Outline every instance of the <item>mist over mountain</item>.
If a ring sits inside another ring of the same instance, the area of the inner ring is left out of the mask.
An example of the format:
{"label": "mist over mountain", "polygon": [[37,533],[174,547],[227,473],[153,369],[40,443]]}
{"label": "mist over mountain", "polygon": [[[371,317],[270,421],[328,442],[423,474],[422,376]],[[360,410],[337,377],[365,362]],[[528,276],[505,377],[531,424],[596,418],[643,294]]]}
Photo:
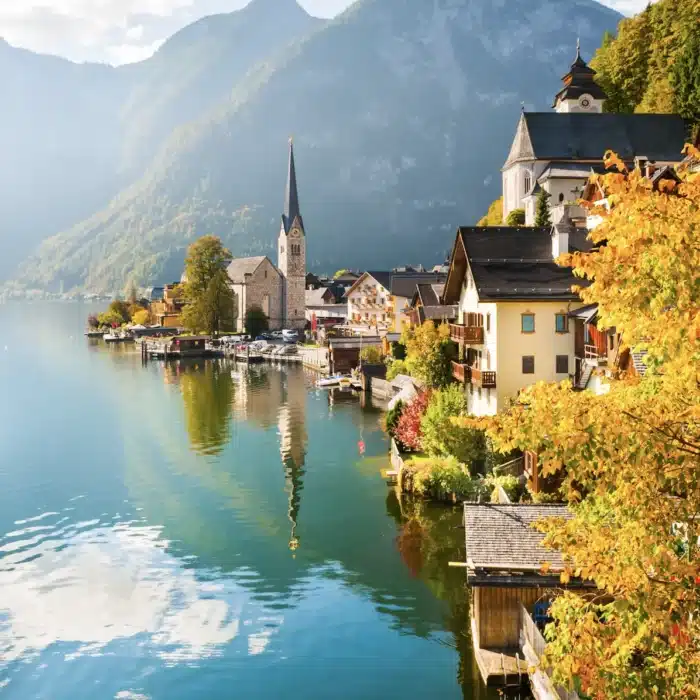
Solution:
{"label": "mist over mountain", "polygon": [[[548,109],[561,77],[573,59],[578,35],[588,55],[598,46],[605,31],[614,31],[621,15],[591,0],[363,0],[329,23],[310,18],[293,0],[254,0],[244,11],[203,19],[174,36],[151,60],[124,68],[76,67],[108,76],[96,105],[119,105],[85,132],[104,140],[100,156],[110,163],[103,180],[93,177],[105,200],[129,182],[109,204],[94,206],[84,220],[71,228],[58,221],[50,237],[21,267],[20,281],[27,286],[120,290],[128,278],[142,284],[178,278],[187,244],[207,232],[220,235],[235,254],[273,254],[282,204],[288,136],[294,135],[301,203],[307,230],[309,263],[316,269],[397,265],[403,262],[436,263],[446,255],[456,225],[475,222],[500,189],[500,171],[512,138],[522,102],[530,109]],[[0,243],[17,234],[6,220]],[[16,208],[15,217],[39,215],[33,209]],[[84,140],[75,150],[95,156]],[[36,201],[47,201],[36,187]]]}

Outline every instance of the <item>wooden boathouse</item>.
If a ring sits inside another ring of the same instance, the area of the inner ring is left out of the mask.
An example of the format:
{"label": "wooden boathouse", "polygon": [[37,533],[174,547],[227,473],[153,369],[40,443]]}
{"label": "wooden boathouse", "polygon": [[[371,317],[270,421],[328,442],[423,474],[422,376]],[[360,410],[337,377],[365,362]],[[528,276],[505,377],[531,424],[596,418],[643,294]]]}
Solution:
{"label": "wooden boathouse", "polygon": [[[488,685],[503,686],[518,686],[530,682],[534,696],[539,700],[574,700],[577,694],[554,688],[545,671],[538,667],[544,648],[543,629],[548,620],[549,603],[563,587],[559,579],[565,563],[560,552],[547,549],[542,545],[544,535],[533,527],[534,522],[547,518],[571,519],[572,515],[566,505],[464,503],[467,581],[471,591],[471,625],[475,659],[484,682]],[[565,588],[591,589],[591,583],[573,579]]]}

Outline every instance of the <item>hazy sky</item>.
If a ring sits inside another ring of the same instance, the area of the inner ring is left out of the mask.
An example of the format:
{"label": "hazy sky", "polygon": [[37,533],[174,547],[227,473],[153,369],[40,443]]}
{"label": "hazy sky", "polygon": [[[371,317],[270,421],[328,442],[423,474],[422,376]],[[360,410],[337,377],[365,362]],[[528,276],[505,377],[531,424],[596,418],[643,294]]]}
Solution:
{"label": "hazy sky", "polygon": [[[140,60],[151,55],[166,38],[187,24],[205,15],[235,10],[247,4],[247,0],[0,0],[0,36],[12,44],[45,53],[57,54],[78,61],[92,60],[119,64]],[[330,18],[350,5],[353,0],[298,0],[311,15]],[[647,0],[602,0],[627,15],[640,10],[647,4]]]}

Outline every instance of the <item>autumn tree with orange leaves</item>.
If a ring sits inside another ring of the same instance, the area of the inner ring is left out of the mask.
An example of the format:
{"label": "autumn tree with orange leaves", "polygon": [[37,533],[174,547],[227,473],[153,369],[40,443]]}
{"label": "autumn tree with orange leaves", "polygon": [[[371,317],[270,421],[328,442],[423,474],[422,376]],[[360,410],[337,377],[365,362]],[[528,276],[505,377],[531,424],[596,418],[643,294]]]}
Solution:
{"label": "autumn tree with orange leaves", "polygon": [[[488,435],[502,451],[537,448],[544,475],[565,473],[563,491],[575,516],[569,521],[548,521],[542,524],[547,544],[563,552],[567,565],[561,581],[579,576],[594,581],[599,589],[594,599],[585,599],[573,592],[563,592],[552,605],[553,622],[548,629],[547,662],[552,664],[555,681],[597,699],[700,698],[700,174],[682,173],[682,183],[666,182],[656,191],[637,169],[631,172],[612,154],[606,155],[607,166],[618,170],[597,178],[610,206],[596,211],[604,220],[590,235],[596,247],[590,252],[563,256],[559,263],[574,266],[576,275],[590,282],[579,290],[583,302],[599,304],[599,327],[615,328],[629,349],[646,351],[646,376],[620,376],[605,395],[573,391],[570,383],[535,385],[523,391],[512,410],[488,420]],[[698,158],[700,153],[688,146],[688,152]]]}

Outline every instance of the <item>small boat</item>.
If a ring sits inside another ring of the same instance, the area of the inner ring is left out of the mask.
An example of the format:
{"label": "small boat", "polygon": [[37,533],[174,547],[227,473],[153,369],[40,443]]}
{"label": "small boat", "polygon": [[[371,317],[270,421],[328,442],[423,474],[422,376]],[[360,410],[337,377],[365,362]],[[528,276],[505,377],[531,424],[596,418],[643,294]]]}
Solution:
{"label": "small boat", "polygon": [[352,388],[352,380],[348,377],[342,377],[339,382],[339,387],[345,389]]}
{"label": "small boat", "polygon": [[108,343],[112,343],[121,342],[122,340],[121,336],[118,335],[113,333],[108,333],[103,336],[103,340]]}
{"label": "small boat", "polygon": [[316,386],[320,388],[338,386],[344,378],[343,375],[334,375],[317,380]]}
{"label": "small boat", "polygon": [[84,335],[89,338],[97,338],[105,336],[105,332],[101,330],[88,330],[86,331],[85,331]]}

